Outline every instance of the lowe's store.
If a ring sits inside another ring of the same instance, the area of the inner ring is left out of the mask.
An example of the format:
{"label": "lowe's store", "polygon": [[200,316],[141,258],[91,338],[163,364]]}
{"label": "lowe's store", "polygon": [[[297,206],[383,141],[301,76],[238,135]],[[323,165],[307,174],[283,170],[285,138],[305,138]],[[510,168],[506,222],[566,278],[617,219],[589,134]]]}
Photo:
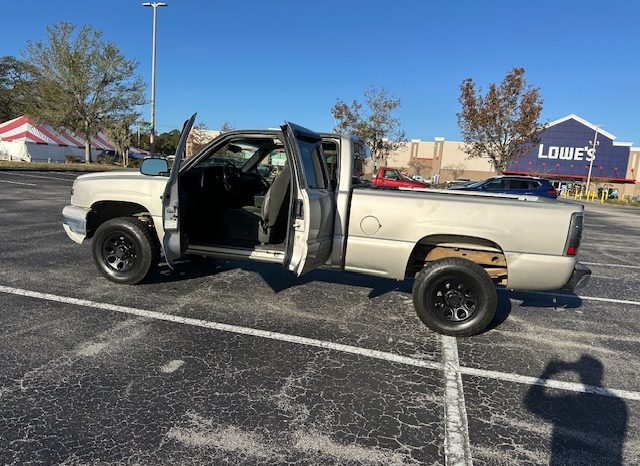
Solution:
{"label": "lowe's store", "polygon": [[631,142],[619,142],[614,135],[603,130],[575,115],[569,115],[550,123],[541,136],[538,144],[508,167],[505,174],[521,174],[541,176],[556,182],[555,184],[582,184],[587,180],[591,166],[591,180],[594,186],[615,188],[620,194],[631,195],[640,195],[637,175],[640,159],[640,147],[634,147]]}
{"label": "lowe's store", "polygon": [[[640,162],[640,147],[633,147],[633,143],[617,141],[614,135],[575,115],[571,114],[549,123],[541,135],[539,143],[532,146],[531,150],[518,158],[505,170],[505,174],[540,176],[548,179],[558,188],[581,189],[586,183],[591,166],[591,191],[601,188],[616,189],[620,196],[640,196],[640,180],[638,173]],[[469,158],[464,151],[464,143],[457,141],[449,141],[437,136],[433,141],[414,139],[388,157],[387,165],[397,168],[406,168],[413,175],[412,168],[419,167],[422,176],[432,178],[436,177],[442,182],[455,179],[478,180],[496,175],[488,158]]]}

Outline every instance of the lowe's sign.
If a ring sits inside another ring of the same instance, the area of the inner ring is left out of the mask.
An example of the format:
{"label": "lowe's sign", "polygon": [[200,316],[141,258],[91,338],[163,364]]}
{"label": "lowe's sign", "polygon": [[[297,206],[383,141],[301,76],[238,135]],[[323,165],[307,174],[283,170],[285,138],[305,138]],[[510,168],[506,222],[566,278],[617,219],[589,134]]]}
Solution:
{"label": "lowe's sign", "polygon": [[587,147],[567,147],[551,146],[547,149],[547,153],[544,153],[544,144],[540,144],[538,151],[538,158],[545,159],[574,160],[578,161],[585,160],[590,162],[595,159],[595,149]]}
{"label": "lowe's sign", "polygon": [[575,115],[570,115],[550,123],[540,137],[539,144],[533,145],[528,152],[522,155],[509,166],[505,173],[511,173],[563,178],[586,179],[591,161],[592,165],[592,177],[613,180],[625,180],[630,152],[631,143],[622,143],[614,141],[616,137],[600,128],[597,137],[597,144],[594,150],[593,143],[597,127]]}

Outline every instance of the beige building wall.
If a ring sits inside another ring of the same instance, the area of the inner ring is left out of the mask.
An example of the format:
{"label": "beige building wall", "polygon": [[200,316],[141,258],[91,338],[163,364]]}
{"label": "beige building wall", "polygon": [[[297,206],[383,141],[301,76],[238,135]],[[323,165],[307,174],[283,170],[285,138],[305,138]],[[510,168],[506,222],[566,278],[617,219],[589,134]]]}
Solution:
{"label": "beige building wall", "polygon": [[463,144],[457,141],[447,141],[441,137],[437,137],[432,141],[425,141],[417,139],[410,140],[402,147],[391,153],[387,159],[387,165],[394,168],[405,168],[410,175],[418,174],[428,179],[438,174],[441,182],[457,179],[482,180],[496,174],[492,168],[488,157],[476,158],[468,158],[461,148]]}
{"label": "beige building wall", "polygon": [[625,184],[619,192],[623,193],[627,196],[640,196],[640,178],[639,174],[640,166],[640,147],[630,147],[630,153],[629,160],[625,177],[627,179],[636,179],[636,184]]}
{"label": "beige building wall", "polygon": [[186,157],[192,156],[198,149],[217,137],[222,132],[217,130],[208,130],[192,129],[192,130],[187,138],[186,149],[185,148]]}

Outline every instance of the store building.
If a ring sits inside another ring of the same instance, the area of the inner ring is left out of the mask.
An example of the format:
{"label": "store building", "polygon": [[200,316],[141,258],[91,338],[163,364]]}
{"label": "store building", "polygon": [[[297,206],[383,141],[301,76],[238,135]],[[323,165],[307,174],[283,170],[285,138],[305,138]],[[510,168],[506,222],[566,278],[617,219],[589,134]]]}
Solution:
{"label": "store building", "polygon": [[[550,123],[541,135],[539,143],[532,146],[530,150],[521,156],[509,166],[505,173],[544,177],[550,179],[555,185],[585,185],[591,164],[592,189],[604,187],[617,189],[619,194],[640,196],[640,179],[637,174],[640,167],[640,147],[635,147],[629,142],[619,142],[614,135],[601,129],[596,132],[596,126],[576,115],[572,114]],[[441,137],[436,137],[433,141],[411,140],[401,148],[389,155],[387,165],[398,168],[406,168],[410,174],[418,174],[430,178],[438,176],[440,182],[458,179],[478,180],[496,175],[488,157],[469,158],[463,149],[464,143],[457,141],[447,141]]]}
{"label": "store building", "polygon": [[626,195],[640,195],[640,181],[637,175],[640,159],[640,147],[633,147],[632,142],[619,142],[614,135],[573,114],[550,123],[547,128],[541,135],[539,143],[533,146],[531,150],[521,156],[505,170],[505,174],[521,174],[542,176],[560,184],[584,184],[588,178],[590,166],[592,187],[611,187]]}

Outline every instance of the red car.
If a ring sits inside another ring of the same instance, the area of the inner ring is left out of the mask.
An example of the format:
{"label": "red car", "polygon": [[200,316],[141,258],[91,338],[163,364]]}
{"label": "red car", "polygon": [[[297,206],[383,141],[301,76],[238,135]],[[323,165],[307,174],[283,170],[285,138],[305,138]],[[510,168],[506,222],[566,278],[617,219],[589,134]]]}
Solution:
{"label": "red car", "polygon": [[380,167],[376,174],[371,180],[371,185],[378,187],[393,187],[416,188],[425,188],[429,186],[424,183],[414,180],[404,175],[402,175],[398,169],[386,167]]}

